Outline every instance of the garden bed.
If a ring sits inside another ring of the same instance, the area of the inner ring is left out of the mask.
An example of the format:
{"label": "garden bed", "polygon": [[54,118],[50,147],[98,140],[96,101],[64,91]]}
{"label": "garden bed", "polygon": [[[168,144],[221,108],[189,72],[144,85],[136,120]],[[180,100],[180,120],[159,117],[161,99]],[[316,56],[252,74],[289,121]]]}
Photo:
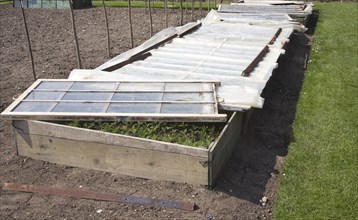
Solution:
{"label": "garden bed", "polygon": [[[17,151],[19,155],[56,163],[105,171],[150,179],[169,180],[194,184],[206,185],[211,188],[230,156],[239,138],[242,122],[242,113],[235,112],[225,126],[204,124],[202,125],[178,124],[169,127],[169,123],[147,123],[141,124],[121,122],[121,126],[114,126],[119,123],[91,122],[72,122],[65,125],[39,121],[29,121],[23,120],[13,121],[13,125]],[[126,135],[107,132],[115,130],[120,133],[132,134],[133,131],[143,137],[156,137],[156,139],[169,139],[173,142],[177,142],[181,144],[154,140]],[[165,134],[167,129],[173,130],[165,135],[161,135],[161,128]],[[181,135],[175,135],[171,138],[173,132],[177,134],[179,130]],[[148,125],[151,127],[143,129],[143,125]],[[148,131],[159,129],[158,133]],[[94,128],[107,131],[91,130]],[[205,132],[205,128],[209,128],[209,132]],[[217,132],[218,128],[222,128],[221,132]],[[209,135],[215,135],[211,139]],[[68,126],[75,125],[80,127]],[[192,146],[183,144],[192,144]]]}

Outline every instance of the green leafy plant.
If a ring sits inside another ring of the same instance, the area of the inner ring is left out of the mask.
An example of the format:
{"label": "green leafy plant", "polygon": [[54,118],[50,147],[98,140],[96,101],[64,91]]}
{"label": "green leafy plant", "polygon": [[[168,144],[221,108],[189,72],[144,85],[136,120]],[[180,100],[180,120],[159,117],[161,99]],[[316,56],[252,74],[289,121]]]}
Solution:
{"label": "green leafy plant", "polygon": [[212,141],[213,141],[217,138],[224,127],[226,123],[188,123],[180,122],[176,123],[162,122],[107,122],[85,121],[72,121],[70,122],[64,122],[63,124],[71,126],[96,130],[114,133],[155,140],[191,146],[194,147],[208,147]]}

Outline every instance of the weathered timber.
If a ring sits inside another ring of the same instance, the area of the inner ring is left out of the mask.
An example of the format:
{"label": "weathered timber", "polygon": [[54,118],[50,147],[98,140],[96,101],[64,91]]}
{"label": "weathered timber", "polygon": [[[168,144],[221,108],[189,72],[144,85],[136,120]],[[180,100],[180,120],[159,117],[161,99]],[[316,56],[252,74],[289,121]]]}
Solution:
{"label": "weathered timber", "polygon": [[255,58],[248,66],[244,71],[243,69],[242,76],[248,77],[250,74],[253,70],[258,64],[262,59],[269,51],[269,47],[266,45],[261,51]]}
{"label": "weathered timber", "polygon": [[199,185],[205,185],[213,187],[215,181],[224,167],[240,136],[240,132],[242,119],[242,112],[236,112],[232,116],[220,135],[208,148],[198,148],[170,143],[93,130],[74,127],[39,121],[13,121],[13,125],[17,150],[19,155],[56,163],[110,172],[143,178],[183,182]]}
{"label": "weathered timber", "polygon": [[210,171],[209,172],[209,183],[208,187],[213,188],[215,182],[224,168],[232,153],[234,149],[237,145],[237,143],[241,135],[242,119],[242,113],[235,112],[230,119],[228,123],[224,128],[220,135],[209,150],[209,162],[208,166]]}
{"label": "weathered timber", "polygon": [[35,121],[14,121],[13,125],[15,130],[16,142],[19,155],[26,156],[37,159],[62,164],[134,176],[151,179],[168,180],[180,182],[189,182],[195,184],[207,185],[208,181],[207,168],[203,167],[200,162],[207,159],[207,153],[205,149],[187,147],[174,144],[132,137],[91,130]]}
{"label": "weathered timber", "polygon": [[122,67],[137,61],[146,59],[148,57],[152,55],[149,53],[142,53],[144,54],[140,54],[133,56],[130,58],[122,62],[116,64],[107,68],[103,69],[103,71],[106,71],[111,72],[120,68],[122,68]]}

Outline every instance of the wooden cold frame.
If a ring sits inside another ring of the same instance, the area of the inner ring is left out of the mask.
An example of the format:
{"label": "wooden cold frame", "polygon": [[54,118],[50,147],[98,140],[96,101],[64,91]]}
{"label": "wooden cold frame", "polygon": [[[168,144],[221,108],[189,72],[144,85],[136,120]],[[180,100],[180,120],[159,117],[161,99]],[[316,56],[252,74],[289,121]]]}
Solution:
{"label": "wooden cold frame", "polygon": [[14,135],[18,155],[30,157],[35,159],[73,166],[98,170],[139,177],[143,178],[181,182],[199,185],[206,185],[211,189],[230,156],[236,145],[241,133],[242,112],[234,112],[219,136],[208,148],[199,148],[152,140],[74,127],[39,121],[35,121],[17,120],[13,121]]}
{"label": "wooden cold frame", "polygon": [[[222,122],[226,121],[226,115],[218,113],[215,85],[221,83],[217,81],[124,81],[107,81],[85,80],[37,80],[34,84],[27,89],[24,93],[1,114],[2,117],[14,120],[95,120],[118,121],[127,121],[131,120],[142,121],[170,121],[175,122],[179,121],[188,122]],[[98,93],[113,93],[112,98],[105,100],[63,100],[63,95],[60,99],[42,100],[25,100],[33,91],[44,92],[63,92],[63,94],[79,92],[91,94]],[[118,90],[119,86],[126,83],[136,84],[141,83],[149,84],[154,83],[160,83],[166,85],[173,83],[185,85],[202,84],[208,84],[211,90],[167,90],[163,88],[162,90],[138,90],[122,91]],[[108,90],[85,90],[55,89],[41,89],[37,88],[44,82],[72,83],[70,87],[76,83],[82,83],[117,84],[116,89]],[[81,112],[72,111],[60,112],[54,112],[52,111],[58,103],[100,104],[103,105],[107,104],[107,107],[101,112]],[[130,104],[134,105],[139,104],[155,104],[160,107],[159,112],[115,112],[107,112],[108,107],[113,104]],[[152,101],[148,100],[134,101],[116,101],[112,100],[114,94],[128,93],[133,94],[140,93],[158,93],[163,94],[161,100]],[[175,104],[183,105],[190,104],[198,106],[207,104],[211,106],[213,110],[212,112],[168,112],[161,112],[163,104],[169,106]],[[206,94],[212,98],[212,101],[168,100],[163,100],[164,94],[179,93],[195,94],[199,96]],[[34,112],[24,111],[16,111],[17,107],[26,102],[53,103],[49,111],[38,111]]]}

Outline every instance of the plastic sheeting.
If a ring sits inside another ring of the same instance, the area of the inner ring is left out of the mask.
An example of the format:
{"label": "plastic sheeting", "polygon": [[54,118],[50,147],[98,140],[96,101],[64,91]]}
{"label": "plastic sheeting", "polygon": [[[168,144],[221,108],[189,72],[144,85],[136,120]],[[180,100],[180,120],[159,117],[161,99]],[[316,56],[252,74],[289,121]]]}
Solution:
{"label": "plastic sheeting", "polygon": [[240,3],[228,5],[222,5],[220,6],[218,11],[223,12],[247,13],[266,14],[287,14],[293,16],[306,16],[312,12],[312,6],[313,5],[309,4],[304,8],[303,8],[299,5],[273,5],[268,3],[262,2],[264,3]]}
{"label": "plastic sheeting", "polygon": [[[111,72],[102,71],[104,69],[127,59],[157,42],[199,23],[190,23],[180,28],[169,28],[160,32],[140,46],[118,56],[100,66],[94,70],[75,70],[71,72],[69,79],[74,80],[88,79],[105,80],[221,80],[221,85],[216,88],[220,109],[239,111],[249,109],[253,107],[262,108],[264,100],[260,95],[277,64],[277,59],[284,53],[283,46],[289,39],[294,30],[304,30],[303,26],[294,21],[286,14],[268,16],[258,14],[249,16],[250,19],[239,14],[222,14],[212,10],[201,22],[202,26],[197,30],[181,38],[176,38],[156,49],[150,50],[151,56],[143,60],[129,64]],[[279,27],[282,29],[273,44],[269,46],[269,51],[255,67],[248,77],[243,77],[242,72],[257,56],[264,47],[268,44],[278,31]]]}

